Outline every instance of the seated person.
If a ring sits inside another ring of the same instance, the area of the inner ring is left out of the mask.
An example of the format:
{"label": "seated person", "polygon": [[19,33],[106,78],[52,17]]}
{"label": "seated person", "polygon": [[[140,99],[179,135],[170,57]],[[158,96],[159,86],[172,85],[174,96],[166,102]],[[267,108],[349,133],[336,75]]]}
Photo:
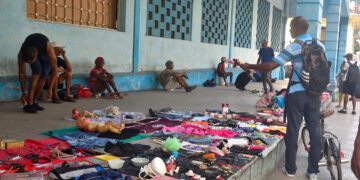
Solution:
{"label": "seated person", "polygon": [[[159,78],[160,83],[166,91],[172,91],[178,87],[180,87],[180,86],[185,88],[186,92],[190,92],[196,88],[196,86],[189,86],[184,79],[184,78],[189,79],[186,72],[184,73],[178,73],[174,71],[173,72],[174,65],[172,61],[170,60],[165,63],[166,67],[166,69],[160,73]],[[172,76],[173,78],[170,77]]]}
{"label": "seated person", "polygon": [[235,85],[237,89],[238,87],[238,89],[243,91],[246,90],[245,87],[250,81],[251,80],[255,79],[253,78],[255,77],[251,76],[252,71],[250,70],[240,73],[236,80]]}
{"label": "seated person", "polygon": [[226,82],[227,77],[230,76],[230,84],[232,83],[233,73],[231,72],[225,72],[225,65],[226,61],[227,61],[225,57],[223,57],[222,56],[221,61],[218,65],[217,70],[217,74],[219,77],[223,77],[224,81],[226,86],[230,85],[227,83]]}
{"label": "seated person", "polygon": [[[77,102],[72,98],[70,96],[70,90],[72,78],[72,74],[71,72],[72,68],[70,63],[68,59],[65,54],[64,46],[62,46],[58,43],[56,42],[52,42],[51,44],[57,57],[57,65],[58,67],[56,72],[61,73],[57,78],[54,84],[53,89],[53,93],[52,102],[55,103],[60,103],[62,102],[59,98],[57,94],[57,90],[58,88],[62,88],[63,82],[65,80],[66,80],[66,84],[65,95],[63,99],[64,101],[73,102]],[[47,85],[50,84],[49,81],[50,80],[48,77],[47,81]],[[60,55],[61,56],[63,57],[61,59]]]}
{"label": "seated person", "polygon": [[[95,68],[92,69],[90,73],[89,81],[89,85],[92,93],[93,93],[93,95],[101,93],[106,89],[108,92],[108,96],[109,98],[118,99],[118,98],[122,99],[123,97],[118,91],[115,85],[114,79],[112,74],[108,73],[103,67],[105,62],[103,57],[97,57],[95,61]],[[110,87],[110,84],[113,89],[115,93],[113,93]]]}

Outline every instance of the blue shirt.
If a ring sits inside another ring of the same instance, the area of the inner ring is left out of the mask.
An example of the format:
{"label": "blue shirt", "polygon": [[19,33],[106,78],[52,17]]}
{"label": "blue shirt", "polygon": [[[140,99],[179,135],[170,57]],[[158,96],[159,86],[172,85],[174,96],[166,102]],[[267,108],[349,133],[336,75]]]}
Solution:
{"label": "blue shirt", "polygon": [[[291,44],[285,47],[274,60],[276,62],[280,65],[282,66],[287,62],[291,61],[293,65],[294,69],[301,77],[302,73],[303,60],[301,55],[302,47],[300,44],[294,42],[294,43]],[[301,85],[303,84],[300,83],[293,85],[290,87],[289,94],[300,91],[305,91],[305,88]],[[311,44],[312,42],[312,37],[308,34],[304,34],[297,37],[296,36],[296,40],[300,40],[307,43],[307,44]],[[294,71],[292,78],[291,76],[291,81],[296,82],[301,82],[300,81],[298,77]],[[325,52],[325,48],[323,44],[319,41],[318,40],[318,44],[324,49]]]}
{"label": "blue shirt", "polygon": [[258,54],[262,57],[261,63],[267,63],[272,61],[274,57],[274,50],[270,47],[266,48],[261,48]]}

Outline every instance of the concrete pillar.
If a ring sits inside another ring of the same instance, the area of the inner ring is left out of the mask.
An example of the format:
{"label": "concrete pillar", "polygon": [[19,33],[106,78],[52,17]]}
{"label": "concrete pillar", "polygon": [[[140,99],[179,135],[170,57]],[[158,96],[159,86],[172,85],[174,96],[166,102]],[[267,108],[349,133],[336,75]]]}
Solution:
{"label": "concrete pillar", "polygon": [[326,53],[328,60],[332,62],[332,66],[330,72],[330,83],[335,89],[336,80],[335,80],[337,61],[338,57],[339,35],[340,26],[341,4],[341,0],[327,0],[327,7],[326,11],[327,15],[326,32],[325,43]]}
{"label": "concrete pillar", "polygon": [[323,0],[297,0],[296,11],[296,16],[302,16],[306,18],[308,20],[309,24],[309,28],[308,32],[313,38],[317,38],[320,39],[321,27],[321,23],[323,8]]}
{"label": "concrete pillar", "polygon": [[340,71],[340,66],[343,61],[344,61],[344,57],[343,57],[347,52],[346,53],[347,43],[347,33],[348,29],[349,19],[348,17],[342,17],[340,20],[340,29],[339,38],[338,49],[337,62],[336,73],[338,74]]}

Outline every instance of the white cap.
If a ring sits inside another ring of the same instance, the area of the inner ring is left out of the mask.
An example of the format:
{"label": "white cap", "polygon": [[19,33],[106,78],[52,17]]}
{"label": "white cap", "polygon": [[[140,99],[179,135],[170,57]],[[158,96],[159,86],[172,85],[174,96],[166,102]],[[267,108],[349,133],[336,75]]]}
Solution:
{"label": "white cap", "polygon": [[55,42],[51,42],[52,47],[56,47],[65,48],[65,46],[63,46],[59,43],[54,41]]}

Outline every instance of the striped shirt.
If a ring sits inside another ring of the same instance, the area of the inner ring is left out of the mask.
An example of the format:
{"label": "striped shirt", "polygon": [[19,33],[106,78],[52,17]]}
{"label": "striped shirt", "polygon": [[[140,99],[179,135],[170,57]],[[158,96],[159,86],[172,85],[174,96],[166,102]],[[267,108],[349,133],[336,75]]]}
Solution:
{"label": "striped shirt", "polygon": [[[302,47],[300,44],[296,43],[292,43],[284,48],[278,55],[274,60],[276,62],[281,66],[282,66],[287,62],[291,61],[293,65],[295,71],[301,76],[302,74],[302,67],[303,65],[302,60],[303,62],[301,55]],[[289,94],[296,92],[302,91],[306,91],[305,90],[301,83],[296,83],[298,84],[295,84],[290,87]],[[312,37],[308,34],[304,34],[297,37],[296,36],[296,40],[300,40],[307,43],[307,44],[311,44]],[[298,77],[294,71],[291,81],[296,82],[300,82],[299,78]],[[325,48],[323,44],[319,41],[318,40],[318,44],[324,49],[325,52]]]}

